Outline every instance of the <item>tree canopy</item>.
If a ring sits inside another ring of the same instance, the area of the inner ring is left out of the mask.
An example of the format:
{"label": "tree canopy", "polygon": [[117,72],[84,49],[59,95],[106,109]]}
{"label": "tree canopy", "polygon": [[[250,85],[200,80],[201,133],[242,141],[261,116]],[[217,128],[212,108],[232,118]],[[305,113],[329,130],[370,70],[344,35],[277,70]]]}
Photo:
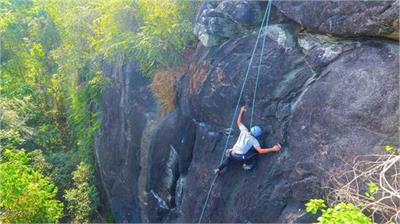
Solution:
{"label": "tree canopy", "polygon": [[68,221],[87,222],[95,220],[95,212],[98,208],[97,187],[99,181],[93,178],[95,165],[93,149],[94,134],[101,124],[98,100],[105,86],[110,84],[110,80],[104,78],[102,68],[106,64],[121,65],[125,60],[135,60],[139,62],[142,74],[151,78],[157,69],[180,65],[182,52],[191,44],[193,37],[191,20],[195,5],[192,1],[176,0],[161,1],[155,0],[77,0],[72,1],[54,0],[0,0],[0,153],[3,158],[0,162],[0,196],[0,219],[5,222],[47,222]]}

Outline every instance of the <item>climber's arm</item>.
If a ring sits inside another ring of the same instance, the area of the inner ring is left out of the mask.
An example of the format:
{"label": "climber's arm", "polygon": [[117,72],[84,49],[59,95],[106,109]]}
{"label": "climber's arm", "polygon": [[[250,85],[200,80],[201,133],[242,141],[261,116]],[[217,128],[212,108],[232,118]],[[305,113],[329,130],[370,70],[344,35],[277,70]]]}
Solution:
{"label": "climber's arm", "polygon": [[255,148],[257,152],[259,152],[261,154],[265,154],[271,152],[275,152],[280,150],[280,148],[275,146],[270,148],[261,148],[260,146],[256,146]]}
{"label": "climber's arm", "polygon": [[237,119],[237,124],[240,129],[240,126],[243,125],[242,122],[242,116],[245,111],[246,111],[246,108],[247,107],[243,106],[240,108],[240,112]]}

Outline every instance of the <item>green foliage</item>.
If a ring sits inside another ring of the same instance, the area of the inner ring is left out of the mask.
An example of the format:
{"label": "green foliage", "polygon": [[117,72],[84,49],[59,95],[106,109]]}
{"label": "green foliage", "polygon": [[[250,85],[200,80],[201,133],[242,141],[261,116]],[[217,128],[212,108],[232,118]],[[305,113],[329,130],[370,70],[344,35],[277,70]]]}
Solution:
{"label": "green foliage", "polygon": [[108,211],[105,215],[105,219],[106,223],[116,223],[116,222],[111,212],[112,211]]}
{"label": "green foliage", "polygon": [[99,95],[102,91],[103,87],[110,81],[102,77],[101,73],[97,72],[94,76],[89,79],[86,84],[80,87],[80,89],[73,94],[71,94],[69,117],[68,117],[72,125],[73,129],[74,138],[76,139],[77,146],[80,153],[82,159],[86,162],[90,164],[94,164],[92,152],[93,142],[93,138],[94,134],[101,124],[101,120],[98,118],[100,114],[91,110],[90,106],[96,105]]}
{"label": "green foliage", "polygon": [[2,158],[0,165],[0,207],[1,212],[0,217],[0,222],[10,223],[21,222],[25,223],[30,222],[47,222],[57,222],[62,216],[63,208],[63,204],[55,199],[57,188],[49,180],[40,173],[28,166],[28,162],[30,161],[29,154],[22,151],[13,152],[10,150],[4,150],[2,153]]}
{"label": "green foliage", "polygon": [[323,199],[312,199],[307,203],[306,204],[306,211],[315,215],[318,211],[319,210],[326,209],[327,207]]}
{"label": "green foliage", "polygon": [[[98,207],[94,184],[95,180],[79,181],[78,176],[94,176],[94,134],[101,124],[98,101],[104,87],[110,84],[110,79],[103,77],[102,69],[106,63],[121,66],[128,59],[138,60],[144,75],[151,76],[156,69],[180,64],[182,52],[193,39],[191,19],[194,11],[193,2],[181,0],[158,1],[132,0],[78,0],[74,1],[32,0],[0,0],[0,150],[11,149],[25,149],[30,152],[28,161],[17,165],[37,179],[45,179],[39,186],[50,189],[50,179],[60,191],[52,191],[50,196],[37,203],[53,203],[54,197],[68,201],[67,219],[71,217],[77,222],[89,222],[91,213]],[[28,212],[19,214],[18,219],[27,222],[37,222],[37,218]],[[53,209],[54,219],[41,220],[54,223],[60,216],[57,209]],[[28,203],[19,205],[21,211],[30,210]],[[86,164],[77,166],[82,162]]]}
{"label": "green foliage", "polygon": [[328,210],[322,210],[322,215],[318,220],[320,224],[327,223],[363,223],[367,224],[372,223],[371,219],[364,215],[357,207],[350,203],[340,203],[331,208],[326,209]]}
{"label": "green foliage", "polygon": [[18,99],[14,98],[7,100],[0,96],[0,146],[4,148],[20,148],[25,147],[27,142],[31,137],[32,133],[32,129],[26,125],[27,119],[29,118],[26,114],[26,109],[30,103],[27,99],[23,100]]}
{"label": "green foliage", "polygon": [[397,150],[391,145],[385,145],[384,148],[385,151],[391,154],[399,154],[399,150]]}
{"label": "green foliage", "polygon": [[[96,57],[101,57],[112,63],[120,63],[122,59],[126,57],[138,60],[143,74],[151,76],[157,68],[180,64],[182,52],[194,38],[192,31],[192,25],[191,18],[195,8],[193,2],[184,0],[170,0],[166,1],[150,0],[103,0],[83,1],[70,1],[65,4],[58,4],[54,2],[46,2],[45,6],[50,12],[59,26],[65,28],[62,32],[68,41],[63,44],[62,53],[68,55],[69,60],[74,59],[74,64],[80,67],[84,58],[88,57],[92,59]],[[78,55],[73,49],[84,49],[88,53]],[[76,31],[75,36],[70,33],[71,29]],[[56,58],[64,58],[61,54]]]}
{"label": "green foliage", "polygon": [[139,26],[138,30],[135,34],[133,41],[134,44],[132,54],[140,63],[143,73],[147,75],[152,75],[155,70],[161,67],[168,67],[179,63],[182,51],[186,46],[189,41],[193,40],[192,31],[192,24],[190,20],[191,14],[194,10],[193,3],[189,1],[178,0],[162,1],[158,1],[138,0],[137,2],[140,16],[143,22]]}
{"label": "green foliage", "polygon": [[30,153],[30,162],[29,164],[32,169],[46,176],[50,176],[53,168],[53,165],[47,161],[42,151],[40,150],[35,150]]}
{"label": "green foliage", "polygon": [[367,184],[368,190],[365,192],[365,196],[367,196],[369,200],[375,200],[374,194],[379,190],[379,188],[377,184],[373,182],[368,182]]}
{"label": "green foliage", "polygon": [[[53,152],[46,155],[46,160],[52,164],[52,168],[50,176],[53,181],[58,187],[63,194],[65,189],[69,188],[73,185],[72,181],[72,173],[77,165],[80,161],[79,155],[74,151],[67,151],[65,152],[62,151],[58,152]],[[61,196],[60,199],[64,199]]]}
{"label": "green foliage", "polygon": [[73,218],[72,223],[88,223],[92,214],[98,203],[97,198],[97,192],[95,187],[90,184],[90,174],[89,167],[86,163],[81,163],[73,173],[74,187],[70,189],[66,190],[65,198],[67,202],[67,208]]}
{"label": "green foliage", "polygon": [[335,205],[333,207],[327,208],[323,199],[311,199],[306,205],[306,211],[315,215],[320,210],[322,215],[318,219],[318,223],[322,224],[337,223],[344,223],[342,224],[351,223],[357,223],[368,224],[373,223],[370,218],[366,216],[362,213],[358,207],[351,203],[346,203],[342,202]]}
{"label": "green foliage", "polygon": [[[41,150],[32,152],[32,160],[28,163],[33,170],[41,172],[50,178],[62,191],[55,195],[63,201],[63,191],[72,186],[71,174],[80,160],[93,160],[91,141],[92,142],[94,130],[92,124],[96,124],[96,129],[100,121],[73,120],[73,113],[81,113],[91,118],[93,114],[89,109],[89,102],[94,101],[94,95],[99,93],[99,86],[104,84],[101,75],[96,75],[98,71],[86,71],[82,69],[91,56],[81,52],[83,45],[74,44],[72,50],[75,55],[65,55],[64,47],[72,42],[77,44],[76,39],[67,39],[69,35],[62,37],[58,31],[64,31],[49,14],[45,7],[40,4],[45,1],[13,1],[1,0],[0,17],[7,15],[7,23],[1,21],[0,82],[0,139],[2,148],[25,148],[30,151],[36,149]],[[89,79],[90,83],[80,83],[76,81],[80,76]],[[81,149],[79,145],[81,141],[86,141],[85,153],[80,153]],[[71,98],[82,102],[76,103],[74,108]],[[27,216],[25,222],[35,222]],[[55,4],[64,4],[60,1],[51,1]],[[83,91],[76,86],[83,85]],[[83,129],[79,133],[75,134],[77,129]],[[78,55],[88,56],[84,59]]]}

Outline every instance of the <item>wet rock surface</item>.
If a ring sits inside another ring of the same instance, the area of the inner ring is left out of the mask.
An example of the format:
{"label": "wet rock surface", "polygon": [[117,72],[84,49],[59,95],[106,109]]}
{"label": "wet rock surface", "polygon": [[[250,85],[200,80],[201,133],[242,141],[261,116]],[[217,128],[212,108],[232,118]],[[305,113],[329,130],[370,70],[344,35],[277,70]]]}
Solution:
{"label": "wet rock surface", "polygon": [[[305,32],[299,24],[307,28],[306,22],[301,22],[301,15],[313,12],[322,2],[274,2],[272,25],[261,33],[267,36],[256,99],[254,123],[263,127],[264,133],[259,140],[263,146],[271,146],[280,141],[284,146],[281,152],[259,156],[256,166],[252,171],[244,171],[239,164],[232,164],[217,180],[205,211],[203,222],[313,222],[313,217],[305,213],[304,203],[310,199],[323,196],[322,187],[327,185],[329,173],[341,171],[343,160],[348,161],[358,155],[382,151],[383,144],[399,144],[399,47],[397,41],[369,36],[384,36],[388,34],[371,26],[360,31],[354,29],[338,31],[338,36],[325,35],[335,33],[310,26],[316,33]],[[188,69],[177,85],[177,109],[162,119],[156,115],[155,103],[147,87],[148,83],[137,72],[135,63],[125,65],[120,71],[111,70],[107,73],[115,82],[103,95],[103,123],[96,141],[96,152],[103,183],[117,222],[197,222],[213,176],[212,170],[220,161],[227,138],[226,131],[230,124],[256,38],[253,25],[259,23],[258,11],[264,11],[266,4],[250,1],[209,1],[200,6],[197,19],[205,19],[200,15],[207,13],[207,18],[222,18],[235,24],[215,23],[215,30],[232,29],[233,35],[218,35],[215,44],[207,45],[201,38]],[[364,19],[377,10],[386,8],[385,15],[397,4],[392,2],[372,3],[360,5],[356,2],[347,2],[346,14],[340,6],[330,19],[354,16],[354,10],[363,7],[364,11],[356,18]],[[257,49],[241,104],[251,106],[261,45]],[[326,2],[319,14],[311,17],[322,25],[334,3]],[[295,18],[287,11],[289,7],[300,14]],[[244,115],[244,124],[249,125],[250,113]],[[227,146],[231,146],[238,133],[237,129]],[[246,32],[238,32],[239,21],[245,28]],[[237,19],[229,15],[239,11],[245,14],[235,13]],[[343,36],[366,36],[354,38],[343,38]],[[277,8],[289,17],[284,17]]]}

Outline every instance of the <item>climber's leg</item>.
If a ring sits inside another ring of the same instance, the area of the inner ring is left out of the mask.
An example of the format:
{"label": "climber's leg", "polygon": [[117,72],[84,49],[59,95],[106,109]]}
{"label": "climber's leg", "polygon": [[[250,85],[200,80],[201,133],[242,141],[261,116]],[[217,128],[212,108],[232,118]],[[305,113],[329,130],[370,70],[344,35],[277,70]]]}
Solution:
{"label": "climber's leg", "polygon": [[220,172],[227,166],[228,166],[228,165],[232,159],[232,157],[231,153],[232,149],[228,149],[226,152],[225,158],[222,162],[218,167],[218,168],[214,170],[215,173],[219,173]]}
{"label": "climber's leg", "polygon": [[243,169],[248,170],[252,169],[255,165],[258,153],[253,146],[245,155],[244,161],[243,164]]}
{"label": "climber's leg", "polygon": [[230,156],[227,156],[223,161],[218,167],[217,169],[220,171],[222,171],[227,165],[228,167],[228,165],[231,160]]}

